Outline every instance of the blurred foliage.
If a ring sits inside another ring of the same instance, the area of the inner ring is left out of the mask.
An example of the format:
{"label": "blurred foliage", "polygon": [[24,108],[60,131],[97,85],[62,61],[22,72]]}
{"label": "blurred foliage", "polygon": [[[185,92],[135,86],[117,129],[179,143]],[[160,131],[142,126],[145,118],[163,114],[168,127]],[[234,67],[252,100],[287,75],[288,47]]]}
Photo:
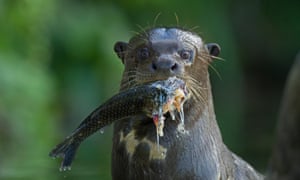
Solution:
{"label": "blurred foliage", "polygon": [[[53,160],[47,156],[52,147],[77,126],[83,118],[97,106],[117,92],[123,68],[112,49],[116,40],[128,41],[135,31],[140,31],[139,27],[153,26],[156,14],[162,13],[155,25],[180,26],[191,28],[198,26],[195,30],[208,42],[218,42],[223,50],[221,55],[226,61],[215,61],[213,65],[221,75],[221,80],[212,69],[211,73],[216,104],[216,112],[225,143],[234,151],[263,172],[266,167],[272,143],[274,129],[282,90],[287,72],[300,46],[299,1],[288,1],[276,2],[268,0],[260,1],[234,0],[188,1],[134,0],[125,1],[93,0],[82,1],[70,0],[61,1],[55,0],[0,0],[0,179],[110,179],[111,127],[106,129],[104,134],[96,134],[83,143],[74,162],[72,172],[58,172],[59,160]],[[175,12],[179,18],[177,22]]]}

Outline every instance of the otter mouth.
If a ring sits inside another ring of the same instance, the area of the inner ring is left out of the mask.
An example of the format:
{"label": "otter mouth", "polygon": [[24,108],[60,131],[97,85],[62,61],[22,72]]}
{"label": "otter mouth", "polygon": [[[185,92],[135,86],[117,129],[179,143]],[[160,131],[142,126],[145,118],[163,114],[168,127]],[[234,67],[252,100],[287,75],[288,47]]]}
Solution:
{"label": "otter mouth", "polygon": [[[157,96],[153,101],[154,105],[147,116],[151,118],[156,128],[157,140],[158,145],[159,143],[159,137],[164,136],[163,129],[164,129],[165,121],[170,116],[172,120],[176,120],[176,114],[179,114],[179,118],[180,122],[177,129],[181,131],[180,132],[184,131],[184,113],[183,106],[186,101],[190,98],[192,94],[190,90],[188,81],[180,75],[172,75],[174,76],[159,74],[150,74],[140,73],[139,76],[136,76],[135,81],[136,82],[135,86],[150,84],[150,85],[156,87],[154,88],[160,89],[168,95],[158,94]],[[167,96],[167,100],[163,102],[161,100]],[[150,120],[147,124],[151,122]]]}
{"label": "otter mouth", "polygon": [[[182,98],[189,99],[191,96],[191,92],[189,86],[189,84],[185,79],[178,76],[166,76],[168,77],[162,76],[154,76],[156,77],[149,78],[145,78],[139,83],[137,83],[141,85],[150,84],[154,84],[157,82],[165,82],[164,87],[169,87],[170,91],[172,89],[176,94],[177,92],[177,100],[180,96]],[[173,88],[177,87],[177,89],[175,89]]]}
{"label": "otter mouth", "polygon": [[162,89],[161,90],[162,93],[159,93],[154,99],[154,105],[152,111],[152,115],[153,122],[156,127],[157,138],[157,142],[159,145],[159,137],[163,136],[164,122],[166,118],[165,119],[165,114],[168,113],[170,114],[172,120],[175,120],[175,113],[179,113],[180,121],[180,126],[183,127],[184,125],[184,113],[183,106],[186,101],[189,97],[189,92],[187,88],[186,83],[181,79],[176,78],[178,77],[169,77],[168,79],[161,81],[155,81],[150,85],[158,89]]}
{"label": "otter mouth", "polygon": [[156,74],[148,73],[150,74],[146,73],[140,73],[138,74],[140,75],[136,76],[136,80],[137,84],[143,85],[146,84],[154,83],[158,81],[167,81],[173,78],[175,78],[182,81],[186,83],[184,79],[183,79],[181,75],[177,75],[163,74],[160,73]]}

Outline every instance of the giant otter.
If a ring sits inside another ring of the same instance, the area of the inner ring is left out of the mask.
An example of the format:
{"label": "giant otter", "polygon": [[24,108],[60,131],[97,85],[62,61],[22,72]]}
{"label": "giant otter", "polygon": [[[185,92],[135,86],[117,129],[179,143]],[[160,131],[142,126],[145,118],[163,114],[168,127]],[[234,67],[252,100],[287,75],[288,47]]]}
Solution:
{"label": "giant otter", "polygon": [[164,136],[160,138],[159,148],[156,144],[155,126],[153,124],[151,118],[141,115],[126,119],[115,123],[114,130],[112,156],[112,176],[114,180],[136,180],[149,179],[174,180],[178,179],[194,180],[237,179],[248,180],[263,179],[263,176],[256,172],[252,167],[239,157],[229,150],[223,142],[215,116],[208,70],[209,65],[215,56],[219,56],[220,48],[217,44],[204,44],[201,38],[196,34],[192,32],[178,28],[165,28],[163,27],[150,29],[130,39],[129,43],[123,42],[116,42],[114,50],[122,61],[125,67],[123,74],[121,85],[121,91],[144,83],[162,80],[175,76],[185,81],[192,97],[184,104],[185,124],[184,128],[179,128],[179,116],[173,122],[169,115],[165,121]]}

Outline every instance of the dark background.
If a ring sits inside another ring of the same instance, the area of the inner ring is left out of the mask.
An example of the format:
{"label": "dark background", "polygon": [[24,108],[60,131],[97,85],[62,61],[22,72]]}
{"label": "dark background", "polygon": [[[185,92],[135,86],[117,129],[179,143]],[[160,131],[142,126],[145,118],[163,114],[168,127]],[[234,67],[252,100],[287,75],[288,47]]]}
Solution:
{"label": "dark background", "polygon": [[278,112],[285,81],[289,70],[300,47],[300,1],[242,0],[178,1],[146,0],[113,0],[64,1],[60,0],[0,0],[0,179],[110,179],[111,127],[106,128],[104,134],[97,133],[82,144],[70,172],[58,172],[60,160],[53,160],[47,156],[49,151],[66,136],[97,106],[118,92],[121,74],[123,66],[113,51],[113,44],[119,40],[128,41],[135,31],[140,31],[139,25],[144,28],[153,25],[155,17],[160,13],[156,25],[177,26],[176,13],[181,27],[192,28],[196,26],[195,31],[207,42],[217,42],[222,48],[221,56],[225,61],[216,60],[213,64],[221,78],[211,68],[211,74],[215,103],[216,114],[224,140],[228,147],[250,163],[261,172],[265,172],[271,151]]}

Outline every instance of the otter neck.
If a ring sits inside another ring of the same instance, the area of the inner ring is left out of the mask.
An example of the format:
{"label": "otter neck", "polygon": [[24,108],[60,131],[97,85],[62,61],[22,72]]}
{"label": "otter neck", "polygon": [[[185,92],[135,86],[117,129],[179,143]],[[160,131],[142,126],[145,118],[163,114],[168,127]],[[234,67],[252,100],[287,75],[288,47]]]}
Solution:
{"label": "otter neck", "polygon": [[[208,146],[215,147],[215,145],[219,145],[222,144],[223,146],[223,142],[219,127],[218,126],[215,115],[213,99],[209,77],[209,73],[207,73],[201,82],[204,83],[204,87],[206,87],[202,90],[203,98],[204,99],[201,103],[196,99],[192,97],[190,101],[187,105],[185,109],[186,114],[185,116],[189,118],[186,121],[185,127],[186,126],[188,130],[189,128],[194,129],[199,132],[200,137],[198,138],[202,138],[204,143],[205,142],[209,143]],[[202,130],[198,130],[199,127]]]}

